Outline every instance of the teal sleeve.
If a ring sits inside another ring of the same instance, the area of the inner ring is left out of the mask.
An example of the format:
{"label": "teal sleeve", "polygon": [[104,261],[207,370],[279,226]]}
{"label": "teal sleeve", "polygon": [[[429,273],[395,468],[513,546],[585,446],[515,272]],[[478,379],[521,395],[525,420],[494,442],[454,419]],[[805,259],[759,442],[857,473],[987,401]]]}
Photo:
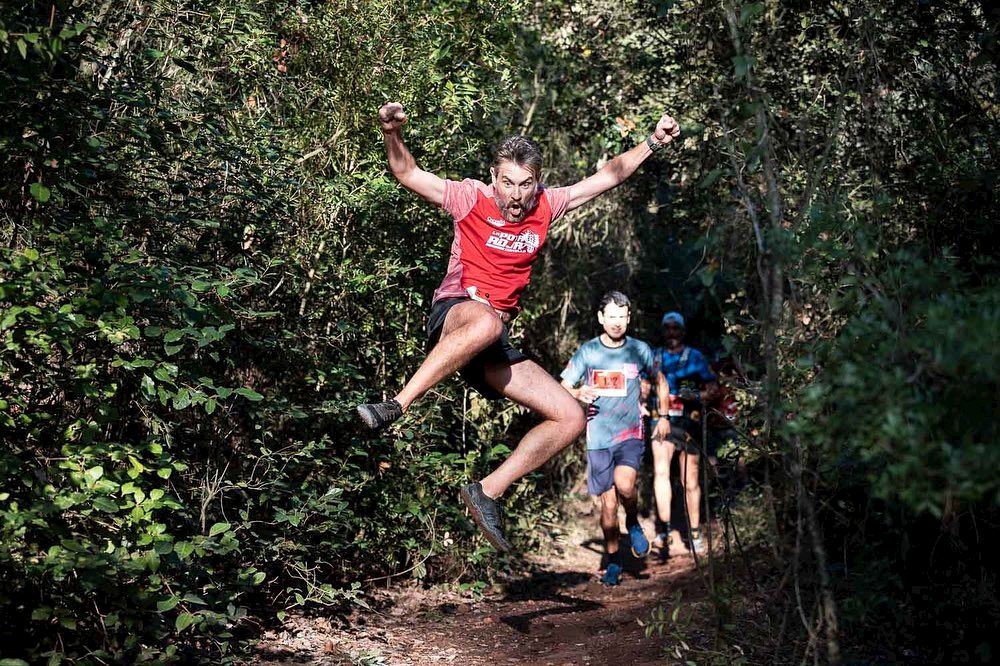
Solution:
{"label": "teal sleeve", "polygon": [[582,380],[586,373],[587,366],[585,359],[586,355],[584,347],[580,347],[573,355],[567,365],[560,374],[560,378],[569,382],[575,386]]}

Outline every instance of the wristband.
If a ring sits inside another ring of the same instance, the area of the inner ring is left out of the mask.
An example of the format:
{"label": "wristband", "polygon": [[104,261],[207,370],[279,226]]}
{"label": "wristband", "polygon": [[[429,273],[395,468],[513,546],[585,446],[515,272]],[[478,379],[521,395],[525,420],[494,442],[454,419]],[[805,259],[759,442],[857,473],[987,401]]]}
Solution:
{"label": "wristband", "polygon": [[666,145],[653,141],[653,136],[652,134],[647,137],[645,142],[652,152],[656,152],[664,147]]}

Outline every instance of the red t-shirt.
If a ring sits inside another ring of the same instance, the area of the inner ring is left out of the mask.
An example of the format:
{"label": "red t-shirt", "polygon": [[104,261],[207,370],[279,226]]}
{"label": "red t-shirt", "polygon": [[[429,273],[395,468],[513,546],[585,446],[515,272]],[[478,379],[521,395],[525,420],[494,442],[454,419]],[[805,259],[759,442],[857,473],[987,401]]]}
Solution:
{"label": "red t-shirt", "polygon": [[446,180],[443,207],[455,219],[455,232],[447,274],[432,298],[434,302],[445,298],[470,296],[487,301],[497,310],[516,311],[521,294],[530,281],[531,267],[545,241],[550,224],[565,213],[569,202],[569,187],[547,189],[541,186],[535,207],[520,222],[512,223],[504,219],[497,205],[494,187],[477,180],[466,179],[461,182]]}

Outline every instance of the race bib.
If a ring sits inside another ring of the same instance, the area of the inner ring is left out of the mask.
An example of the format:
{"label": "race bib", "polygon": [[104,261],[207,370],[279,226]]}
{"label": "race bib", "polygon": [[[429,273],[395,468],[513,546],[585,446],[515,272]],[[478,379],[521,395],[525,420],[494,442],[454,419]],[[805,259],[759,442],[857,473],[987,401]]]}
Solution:
{"label": "race bib", "polygon": [[684,405],[682,400],[677,395],[671,394],[669,397],[669,402],[668,417],[681,417],[684,413]]}
{"label": "race bib", "polygon": [[597,396],[614,397],[625,397],[627,394],[627,388],[625,372],[622,370],[592,370],[591,379],[591,386]]}

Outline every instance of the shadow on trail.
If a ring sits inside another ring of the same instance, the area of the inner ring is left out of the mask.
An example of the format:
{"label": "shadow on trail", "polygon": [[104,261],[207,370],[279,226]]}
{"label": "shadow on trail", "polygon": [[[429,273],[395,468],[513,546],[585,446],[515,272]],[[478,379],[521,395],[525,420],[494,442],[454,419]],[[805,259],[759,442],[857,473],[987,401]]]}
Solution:
{"label": "shadow on trail", "polygon": [[550,616],[589,611],[604,608],[603,604],[594,601],[578,598],[563,594],[557,594],[544,597],[544,599],[563,603],[564,605],[552,607],[515,615],[500,616],[500,621],[523,634],[530,633],[532,620]]}
{"label": "shadow on trail", "polygon": [[591,573],[577,571],[555,572],[542,569],[534,571],[529,577],[517,580],[508,584],[504,602],[551,602],[558,605],[551,605],[524,613],[499,616],[500,621],[524,635],[530,632],[532,621],[549,616],[584,612],[603,608],[603,604],[567,594],[565,589],[583,586],[594,579]]}
{"label": "shadow on trail", "polygon": [[[534,571],[529,577],[509,583],[504,601],[514,602],[530,601],[557,604],[523,613],[500,616],[499,620],[522,634],[530,634],[532,621],[548,617],[604,609],[604,604],[568,593],[567,589],[577,588],[583,591],[587,585],[593,586],[595,581],[594,573],[578,571],[556,572],[542,569]],[[647,562],[632,555],[628,538],[623,535],[620,541],[621,562],[626,575],[637,580],[647,580],[650,576],[645,572]],[[580,543],[580,547],[600,555],[604,553],[604,541],[593,537]]]}

